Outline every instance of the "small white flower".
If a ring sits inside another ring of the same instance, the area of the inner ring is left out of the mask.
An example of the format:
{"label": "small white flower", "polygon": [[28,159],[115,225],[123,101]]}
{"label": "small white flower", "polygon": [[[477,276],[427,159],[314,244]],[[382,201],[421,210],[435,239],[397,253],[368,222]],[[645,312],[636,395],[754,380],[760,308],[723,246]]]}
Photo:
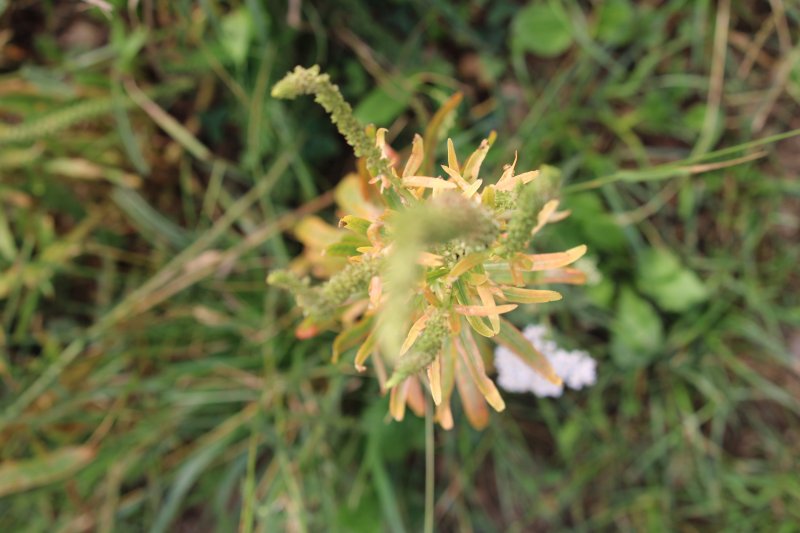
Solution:
{"label": "small white flower", "polygon": [[578,350],[569,351],[559,348],[557,344],[547,337],[547,327],[540,325],[532,325],[525,328],[522,333],[550,362],[557,375],[562,378],[564,385],[553,385],[507,348],[500,346],[495,350],[495,363],[498,373],[497,383],[504,389],[510,392],[531,392],[540,397],[560,397],[565,385],[573,389],[579,389],[596,383],[596,361],[587,352]]}

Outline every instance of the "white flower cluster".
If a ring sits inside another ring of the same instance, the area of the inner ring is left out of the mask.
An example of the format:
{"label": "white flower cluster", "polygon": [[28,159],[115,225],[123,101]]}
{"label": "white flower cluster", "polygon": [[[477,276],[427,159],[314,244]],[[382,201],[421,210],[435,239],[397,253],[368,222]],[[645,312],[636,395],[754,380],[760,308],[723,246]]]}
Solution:
{"label": "white flower cluster", "polygon": [[556,373],[563,381],[563,385],[553,385],[507,348],[500,346],[495,350],[495,365],[498,372],[497,382],[505,390],[511,392],[531,392],[540,397],[561,397],[565,385],[573,389],[579,389],[596,383],[596,361],[587,352],[577,350],[571,351],[563,350],[552,340],[548,338],[548,329],[542,325],[530,325],[523,330],[523,334],[541,354],[547,357]]}

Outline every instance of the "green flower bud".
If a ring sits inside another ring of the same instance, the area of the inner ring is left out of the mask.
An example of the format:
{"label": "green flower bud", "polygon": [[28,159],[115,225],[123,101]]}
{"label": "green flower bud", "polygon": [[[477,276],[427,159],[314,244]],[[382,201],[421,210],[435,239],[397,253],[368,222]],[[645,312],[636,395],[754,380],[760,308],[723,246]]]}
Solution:
{"label": "green flower bud", "polygon": [[356,157],[366,157],[368,171],[374,176],[382,175],[391,179],[393,175],[389,161],[384,158],[374,139],[370,139],[364,128],[355,117],[351,106],[346,102],[341,94],[337,85],[333,84],[327,74],[321,74],[318,64],[307,69],[297,65],[294,71],[288,74],[274,86],[271,93],[274,98],[293,99],[300,95],[313,94],[316,102],[320,104],[330,116],[332,121],[348,143],[354,150]]}
{"label": "green flower bud", "polygon": [[441,350],[443,344],[450,334],[448,315],[443,309],[436,309],[426,322],[425,328],[408,352],[399,359],[392,376],[387,383],[387,387],[392,387],[409,376],[423,370],[433,362]]}
{"label": "green flower bud", "polygon": [[508,231],[504,242],[505,254],[511,255],[527,248],[532,232],[538,221],[538,215],[544,205],[550,200],[556,197],[561,176],[559,171],[553,167],[543,166],[540,171],[540,175],[533,181],[520,187],[516,202],[516,210],[508,224]]}

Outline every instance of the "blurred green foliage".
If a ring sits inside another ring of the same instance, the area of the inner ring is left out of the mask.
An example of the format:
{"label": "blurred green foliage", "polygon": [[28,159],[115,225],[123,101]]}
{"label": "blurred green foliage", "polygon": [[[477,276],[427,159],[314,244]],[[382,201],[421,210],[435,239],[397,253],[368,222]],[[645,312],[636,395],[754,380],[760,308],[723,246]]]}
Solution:
{"label": "blurred green foliage", "polygon": [[[483,166],[487,173],[518,154],[520,169],[551,163],[563,168],[572,217],[542,234],[541,252],[587,243],[598,274],[595,285],[570,292],[545,315],[532,307],[514,312],[515,322],[551,321],[566,346],[587,349],[600,361],[597,386],[553,400],[519,396],[480,434],[463,424],[436,435],[437,528],[462,531],[651,530],[793,531],[799,521],[800,478],[795,473],[800,441],[800,307],[797,137],[714,155],[713,149],[732,147],[798,128],[798,8],[791,2],[661,0],[656,2],[394,0],[389,2],[241,0],[111,1],[108,14],[90,2],[0,1],[0,204],[0,530],[9,531],[274,530],[329,531],[419,530],[422,523],[424,468],[422,421],[385,424],[386,401],[376,402],[377,384],[352,373],[351,354],[330,365],[330,335],[300,343],[291,332],[299,316],[282,295],[264,285],[265,271],[284,264],[300,250],[289,230],[301,216],[331,206],[330,189],[355,163],[323,113],[311,101],[281,102],[268,98],[269,88],[289,67],[319,63],[337,81],[361,118],[388,128],[391,144],[404,147],[452,93],[463,90],[464,100],[448,132],[459,146],[475,145],[494,128],[501,136]],[[735,166],[723,162],[756,153]]]}

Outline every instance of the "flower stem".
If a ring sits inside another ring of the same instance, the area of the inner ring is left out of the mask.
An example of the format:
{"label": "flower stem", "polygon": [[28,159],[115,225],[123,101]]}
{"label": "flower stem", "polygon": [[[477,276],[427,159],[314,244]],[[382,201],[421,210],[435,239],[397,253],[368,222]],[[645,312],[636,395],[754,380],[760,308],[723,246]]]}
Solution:
{"label": "flower stem", "polygon": [[425,461],[426,467],[425,490],[425,500],[424,533],[433,533],[434,529],[434,491],[435,487],[434,436],[434,425],[431,398],[426,394],[425,403],[425,428],[426,456]]}

